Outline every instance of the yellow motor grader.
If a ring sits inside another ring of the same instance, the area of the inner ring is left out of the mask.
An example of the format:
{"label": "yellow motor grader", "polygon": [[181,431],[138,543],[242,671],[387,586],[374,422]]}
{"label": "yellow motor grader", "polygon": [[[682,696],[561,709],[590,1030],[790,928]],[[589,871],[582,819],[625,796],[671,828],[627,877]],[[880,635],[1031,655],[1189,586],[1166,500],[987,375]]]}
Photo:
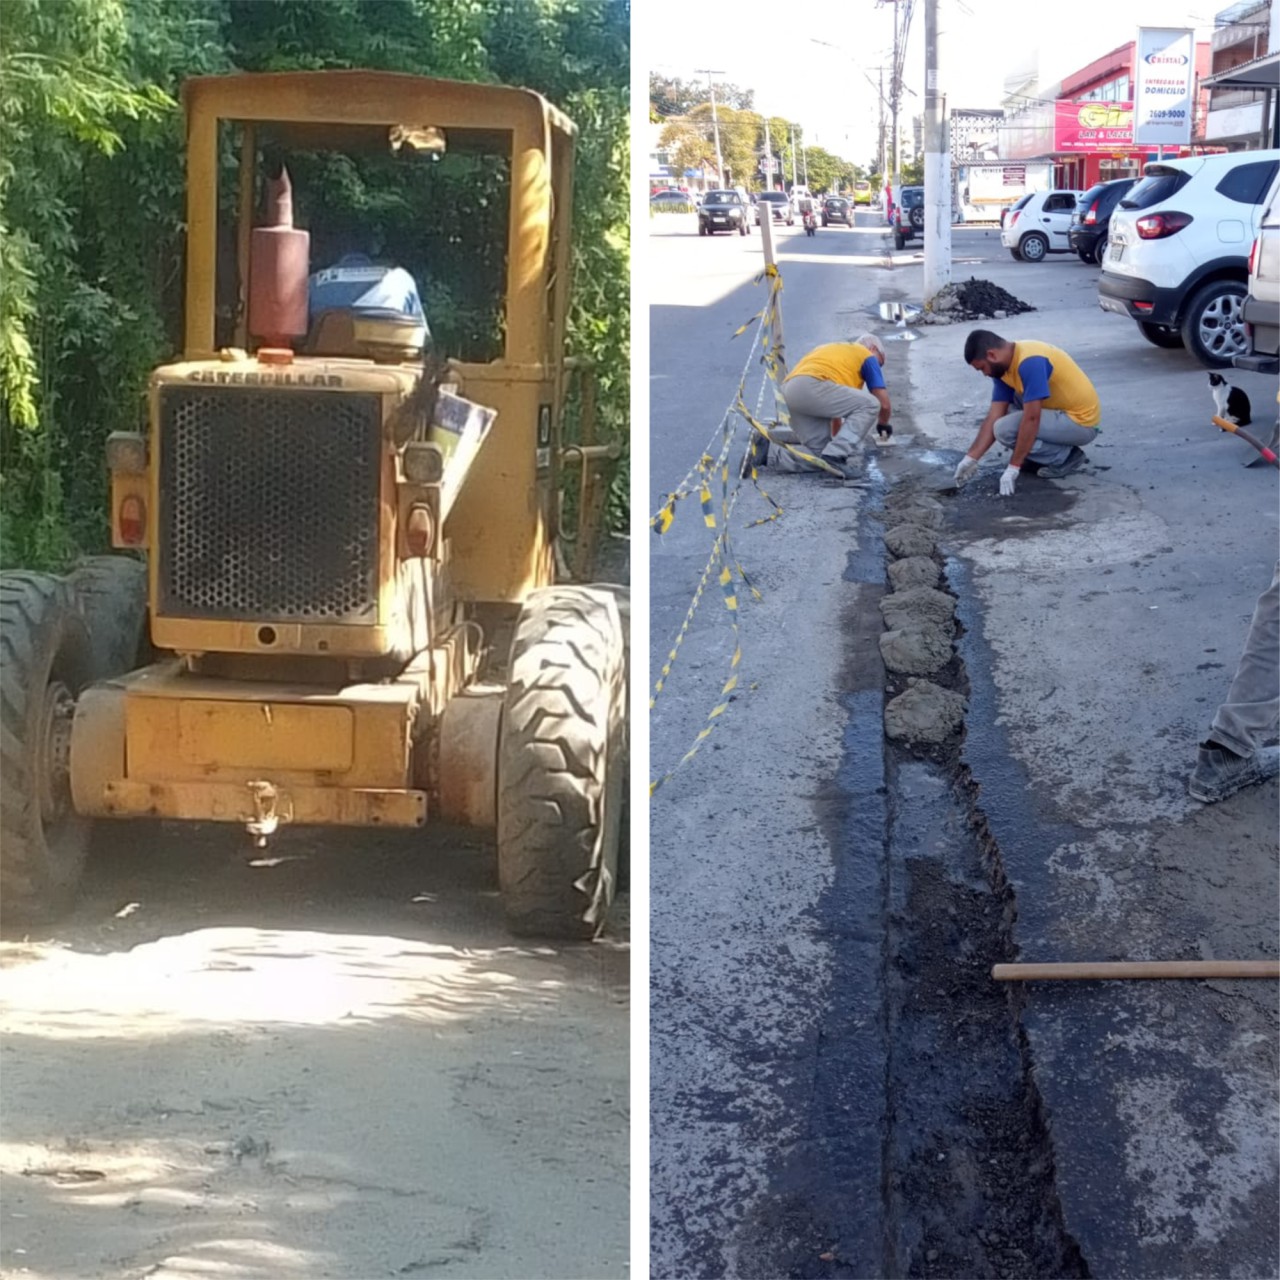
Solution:
{"label": "yellow motor grader", "polygon": [[[589,375],[565,353],[575,126],[535,92],[365,70],[207,76],[185,83],[188,201],[184,354],[150,378],[147,433],[115,432],[107,441],[113,546],[138,555],[95,558],[64,578],[15,570],[0,575],[0,908],[8,918],[44,918],[65,908],[76,893],[94,824],[122,819],[237,823],[261,846],[283,825],[423,828],[435,822],[495,829],[501,901],[516,933],[589,938],[602,927],[615,889],[627,756],[627,606],[623,589],[556,584],[562,466],[581,467],[598,498],[607,450],[591,441],[588,423],[571,445],[561,435],[570,379]],[[308,231],[292,225],[292,190],[276,158],[291,152],[441,157],[489,156],[505,179],[503,240],[488,256],[502,277],[489,351],[468,360],[433,351],[423,315],[365,292],[386,285],[387,270],[364,259],[328,270],[309,259]],[[577,521],[580,532],[598,503],[589,495]]]}

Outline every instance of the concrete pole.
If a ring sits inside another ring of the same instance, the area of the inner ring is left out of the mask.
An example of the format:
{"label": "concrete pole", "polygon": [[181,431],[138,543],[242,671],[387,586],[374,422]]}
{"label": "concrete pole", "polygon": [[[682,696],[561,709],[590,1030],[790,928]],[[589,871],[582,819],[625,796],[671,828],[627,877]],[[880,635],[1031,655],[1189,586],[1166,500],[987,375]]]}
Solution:
{"label": "concrete pole", "polygon": [[773,190],[772,156],[770,130],[767,116],[764,121],[766,153],[765,157],[766,165],[766,175],[765,190]]}
{"label": "concrete pole", "polygon": [[789,124],[790,138],[790,145],[792,153],[792,185],[794,189],[798,182],[796,145],[795,140],[795,129],[794,124]]}
{"label": "concrete pole", "polygon": [[924,146],[925,221],[923,238],[924,260],[924,281],[923,296],[926,306],[951,279],[951,197],[949,141],[939,74],[938,0],[925,0],[925,52],[926,56]]}
{"label": "concrete pole", "polygon": [[[761,221],[760,226],[762,246],[766,267],[776,266],[774,251],[772,225],[772,210],[766,201],[761,207]],[[785,353],[783,342],[782,313],[781,300],[779,296],[776,311],[776,321],[775,339],[779,348]],[[780,377],[786,374],[785,362],[780,356]]]}
{"label": "concrete pole", "polygon": [[885,109],[883,67],[879,69],[879,151],[880,163],[879,168],[881,180],[881,193],[882,199],[887,177],[887,167]]}
{"label": "concrete pole", "polygon": [[706,74],[708,78],[713,118],[713,128],[715,143],[717,163],[717,180],[719,187],[724,188],[724,174],[718,126],[718,120],[713,76],[724,72],[718,70],[698,69],[698,74]]}
{"label": "concrete pole", "polygon": [[899,106],[901,94],[901,80],[899,72],[900,58],[899,46],[900,42],[899,13],[900,0],[894,0],[894,43],[891,87],[892,139],[892,185],[894,204],[900,203],[901,174],[900,169],[899,125]]}

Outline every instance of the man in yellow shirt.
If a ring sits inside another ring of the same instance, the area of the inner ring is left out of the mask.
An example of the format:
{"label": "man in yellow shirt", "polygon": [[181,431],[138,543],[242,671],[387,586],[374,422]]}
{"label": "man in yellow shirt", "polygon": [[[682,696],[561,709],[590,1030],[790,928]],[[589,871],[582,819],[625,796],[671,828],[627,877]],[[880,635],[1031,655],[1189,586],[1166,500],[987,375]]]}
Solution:
{"label": "man in yellow shirt", "polygon": [[[782,394],[789,411],[794,442],[845,472],[856,449],[875,424],[886,434],[892,434],[889,423],[891,404],[881,370],[886,357],[883,343],[874,335],[864,334],[853,343],[832,343],[819,346],[802,358],[783,382]],[[810,469],[783,449],[771,449],[769,462],[784,470]]]}
{"label": "man in yellow shirt", "polygon": [[[1060,478],[1079,468],[1085,460],[1083,449],[1095,439],[1101,418],[1100,400],[1091,382],[1071,357],[1058,347],[1032,340],[1009,342],[989,330],[974,330],[966,338],[964,361],[992,380],[992,403],[972,445],[955,470],[955,484],[962,485],[973,475],[982,456],[998,441],[1013,453],[1000,481],[1001,496],[1012,496],[1022,468],[1028,464],[1046,478]],[[1010,409],[1022,410],[1019,419],[1008,417]]]}

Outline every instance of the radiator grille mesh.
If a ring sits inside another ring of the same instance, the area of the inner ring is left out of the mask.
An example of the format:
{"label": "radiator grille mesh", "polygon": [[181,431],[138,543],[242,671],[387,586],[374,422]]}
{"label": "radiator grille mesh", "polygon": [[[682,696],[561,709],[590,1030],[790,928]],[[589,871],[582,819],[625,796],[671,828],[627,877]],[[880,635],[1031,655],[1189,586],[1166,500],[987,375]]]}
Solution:
{"label": "radiator grille mesh", "polygon": [[183,386],[162,388],[159,538],[160,604],[163,615],[215,619],[374,624],[377,620],[380,423],[379,398],[373,394]]}

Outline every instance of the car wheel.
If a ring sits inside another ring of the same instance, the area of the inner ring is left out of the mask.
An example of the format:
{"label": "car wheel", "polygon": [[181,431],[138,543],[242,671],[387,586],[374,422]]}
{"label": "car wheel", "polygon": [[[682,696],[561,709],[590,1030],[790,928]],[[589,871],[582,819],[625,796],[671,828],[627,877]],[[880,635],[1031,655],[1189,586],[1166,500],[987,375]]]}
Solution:
{"label": "car wheel", "polygon": [[922,207],[915,207],[910,212],[910,221],[912,228],[918,231],[922,230],[924,222],[924,216]]}
{"label": "car wheel", "polygon": [[1237,354],[1247,354],[1248,348],[1243,328],[1242,311],[1247,287],[1238,281],[1229,279],[1210,282],[1195,293],[1184,314],[1181,331],[1184,344],[1202,364],[1210,368],[1227,368],[1232,366],[1232,357]]}
{"label": "car wheel", "polygon": [[1049,249],[1048,240],[1040,233],[1035,232],[1024,235],[1018,247],[1023,259],[1032,262],[1038,262],[1044,259]]}
{"label": "car wheel", "polygon": [[699,236],[704,236],[707,234],[707,230],[704,224],[700,221],[698,225],[698,232]]}
{"label": "car wheel", "polygon": [[1100,267],[1104,265],[1109,239],[1108,234],[1103,234],[1097,240],[1094,247],[1093,259],[1094,263]]}
{"label": "car wheel", "polygon": [[1018,261],[1023,261],[1020,250],[1015,247],[1009,249],[1011,257]]}
{"label": "car wheel", "polygon": [[739,226],[739,234],[742,236],[748,235],[748,231],[746,223],[742,222]]}
{"label": "car wheel", "polygon": [[1091,252],[1080,248],[1077,252],[1079,259],[1086,264],[1092,264],[1094,261],[1094,254]]}
{"label": "car wheel", "polygon": [[1158,347],[1166,349],[1175,349],[1184,345],[1182,336],[1178,329],[1167,326],[1142,321],[1138,321],[1137,326],[1144,337]]}

